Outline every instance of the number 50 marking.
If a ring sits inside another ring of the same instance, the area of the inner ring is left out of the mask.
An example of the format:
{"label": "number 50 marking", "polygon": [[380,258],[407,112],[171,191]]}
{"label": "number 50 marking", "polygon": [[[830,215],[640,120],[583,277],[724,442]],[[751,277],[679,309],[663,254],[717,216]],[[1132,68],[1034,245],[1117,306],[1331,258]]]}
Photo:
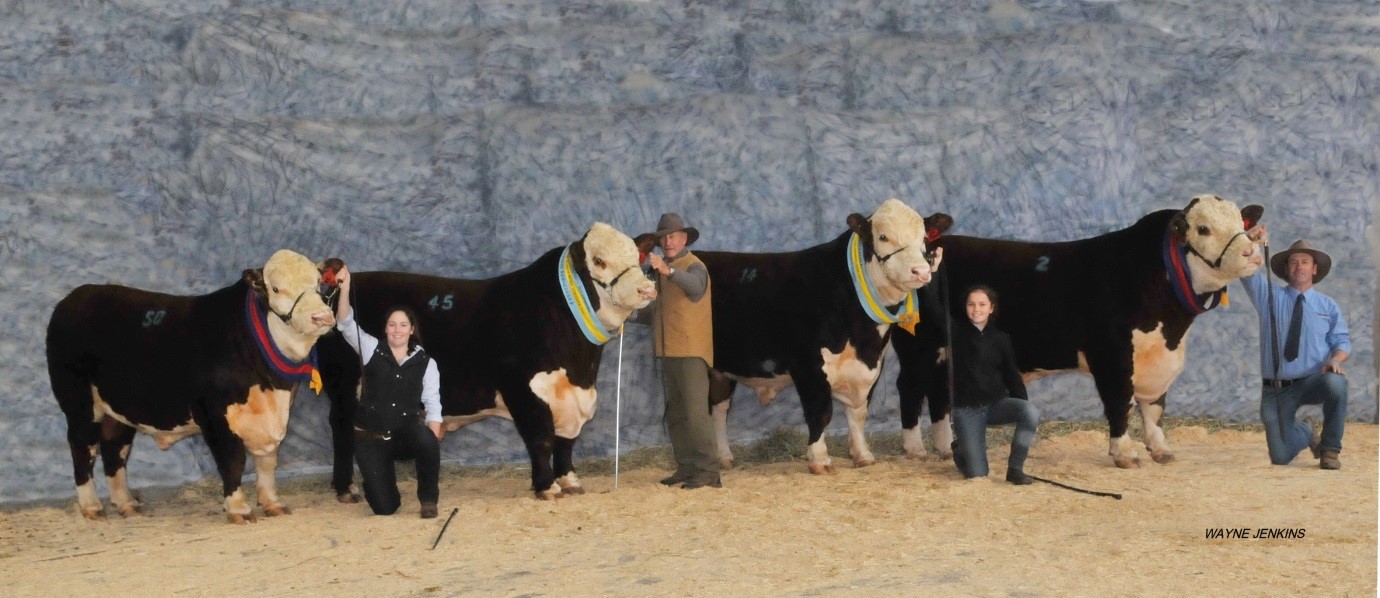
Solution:
{"label": "number 50 marking", "polygon": [[146,328],[160,325],[166,316],[166,310],[150,310],[145,313],[142,325]]}

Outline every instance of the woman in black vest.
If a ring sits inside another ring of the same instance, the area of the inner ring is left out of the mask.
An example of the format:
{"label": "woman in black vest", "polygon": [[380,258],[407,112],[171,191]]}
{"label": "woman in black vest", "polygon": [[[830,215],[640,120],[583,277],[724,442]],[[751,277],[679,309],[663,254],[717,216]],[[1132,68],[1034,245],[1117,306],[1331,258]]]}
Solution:
{"label": "woman in black vest", "polygon": [[[436,518],[439,493],[439,441],[444,436],[439,395],[439,371],[421,345],[416,315],[407,307],[389,309],[384,329],[385,345],[358,327],[350,303],[350,274],[343,267],[338,273],[340,299],[337,308],[337,328],[349,345],[364,357],[362,391],[354,420],[355,457],[363,479],[365,499],[375,514],[392,515],[401,503],[393,461],[415,458],[421,518]],[[423,409],[425,413],[425,424],[418,412]]]}
{"label": "woman in black vest", "polygon": [[1034,441],[1040,413],[1028,400],[1028,395],[1018,369],[1010,336],[992,325],[989,319],[996,316],[997,298],[995,291],[983,284],[968,289],[965,306],[968,322],[953,325],[954,406],[953,421],[955,436],[953,457],[960,472],[967,478],[985,478],[988,474],[985,436],[987,427],[1014,423],[1016,427],[1008,460],[1007,481],[1019,485],[1031,484],[1034,480],[1022,470],[1030,447]]}

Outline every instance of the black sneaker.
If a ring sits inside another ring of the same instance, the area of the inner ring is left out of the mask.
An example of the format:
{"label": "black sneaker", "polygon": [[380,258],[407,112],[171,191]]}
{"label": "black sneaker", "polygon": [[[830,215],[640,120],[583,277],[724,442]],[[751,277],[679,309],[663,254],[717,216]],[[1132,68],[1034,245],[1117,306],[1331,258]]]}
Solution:
{"label": "black sneaker", "polygon": [[1005,480],[1014,485],[1026,485],[1033,484],[1034,479],[1019,469],[1008,469]]}

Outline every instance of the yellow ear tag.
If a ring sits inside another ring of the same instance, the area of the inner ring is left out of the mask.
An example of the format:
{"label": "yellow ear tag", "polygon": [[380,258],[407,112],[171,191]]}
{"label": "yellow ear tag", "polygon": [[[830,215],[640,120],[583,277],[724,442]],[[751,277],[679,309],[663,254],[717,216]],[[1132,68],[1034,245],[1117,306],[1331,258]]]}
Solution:
{"label": "yellow ear tag", "polygon": [[315,391],[319,396],[324,386],[318,369],[313,368],[311,374],[311,379],[308,387]]}
{"label": "yellow ear tag", "polygon": [[1225,288],[1222,292],[1222,295],[1220,305],[1225,308],[1229,308],[1229,296],[1228,292]]}
{"label": "yellow ear tag", "polygon": [[918,313],[907,313],[898,317],[897,324],[904,330],[912,335],[915,335],[915,328],[920,321],[920,317]]}

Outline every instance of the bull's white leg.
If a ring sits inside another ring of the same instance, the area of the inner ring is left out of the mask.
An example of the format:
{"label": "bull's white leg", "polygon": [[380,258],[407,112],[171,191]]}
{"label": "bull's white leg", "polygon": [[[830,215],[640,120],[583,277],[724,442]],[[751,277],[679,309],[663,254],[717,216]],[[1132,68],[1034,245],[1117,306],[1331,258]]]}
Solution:
{"label": "bull's white leg", "polygon": [[854,467],[863,467],[874,464],[876,460],[874,455],[870,450],[865,433],[865,426],[868,410],[865,401],[861,407],[848,407],[847,412],[849,429],[850,455],[853,459]]}
{"label": "bull's white leg", "polygon": [[903,445],[908,459],[916,460],[928,458],[928,454],[924,446],[922,426],[917,421],[917,425],[910,429],[903,429]]}
{"label": "bull's white leg", "polygon": [[94,462],[99,446],[94,444],[88,447],[90,458],[86,465],[87,481],[76,487],[79,509],[84,517],[88,519],[99,519],[104,517],[103,506],[95,487],[94,480]]}
{"label": "bull's white leg", "polygon": [[1140,412],[1143,425],[1145,444],[1155,462],[1163,464],[1171,461],[1175,458],[1173,452],[1168,444],[1164,431],[1160,424],[1165,409],[1165,405],[1162,399],[1154,401],[1139,401]]}
{"label": "bull's white leg", "polygon": [[111,502],[123,517],[142,515],[141,505],[133,496],[128,487],[127,478],[127,466],[131,445],[126,445],[120,451],[121,461],[126,464],[119,468],[114,476],[107,476]]}
{"label": "bull's white leg", "polygon": [[1139,466],[1138,455],[1133,442],[1127,433],[1117,437],[1111,438],[1109,442],[1109,454],[1113,459],[1117,467],[1126,469],[1131,468],[1135,468]]}
{"label": "bull's white leg", "polygon": [[95,488],[94,479],[89,478],[87,482],[76,487],[79,508],[83,516],[88,519],[100,519],[104,517],[103,506]]}
{"label": "bull's white leg", "polygon": [[950,459],[953,455],[952,447],[954,438],[951,422],[949,416],[945,416],[944,418],[932,423],[931,432],[936,448],[937,453],[941,456]]}
{"label": "bull's white leg", "polygon": [[224,509],[227,515],[227,518],[230,523],[241,524],[248,522],[252,523],[258,521],[244,497],[243,488],[237,488],[233,493],[225,497],[224,502]]}
{"label": "bull's white leg", "polygon": [[834,473],[835,470],[832,464],[823,435],[821,435],[820,439],[807,447],[808,467],[810,472],[817,475],[828,473]]}
{"label": "bull's white leg", "polygon": [[713,419],[716,438],[717,454],[723,469],[731,469],[736,465],[727,436],[727,417],[730,401],[726,400],[712,406],[711,411]]}
{"label": "bull's white leg", "polygon": [[291,510],[278,496],[276,484],[277,449],[254,455],[256,474],[256,485],[259,505],[263,508],[265,515],[270,517],[291,514]]}
{"label": "bull's white leg", "polygon": [[536,498],[543,500],[552,500],[562,498],[565,496],[559,484],[554,482],[547,490],[536,493]]}
{"label": "bull's white leg", "polygon": [[585,492],[575,472],[571,471],[563,476],[556,479],[556,485],[560,487],[563,494],[577,495],[578,494],[584,494]]}

